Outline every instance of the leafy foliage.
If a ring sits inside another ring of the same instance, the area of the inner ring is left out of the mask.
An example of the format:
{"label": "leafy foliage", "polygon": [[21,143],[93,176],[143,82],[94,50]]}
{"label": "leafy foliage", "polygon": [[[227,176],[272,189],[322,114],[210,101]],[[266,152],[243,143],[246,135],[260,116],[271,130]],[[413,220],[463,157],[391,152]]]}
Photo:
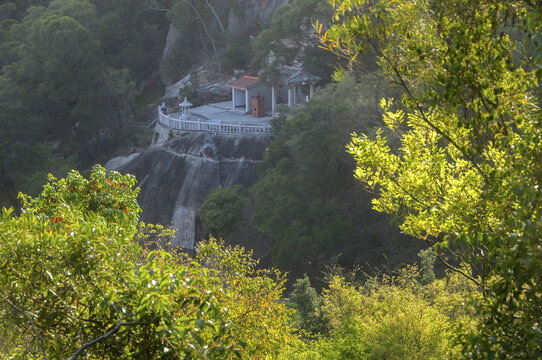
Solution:
{"label": "leafy foliage", "polygon": [[267,272],[255,270],[255,262],[240,249],[227,249],[213,241],[201,245],[197,259],[202,263],[214,264],[215,268],[202,266],[185,255],[169,253],[162,250],[144,251],[133,239],[138,231],[138,212],[134,178],[113,172],[107,177],[104,169],[97,165],[88,180],[73,171],[66,179],[51,178],[38,198],[23,197],[23,213],[17,218],[11,209],[4,209],[0,221],[0,309],[2,341],[0,351],[2,358],[25,359],[30,357],[75,358],[84,353],[87,358],[112,359],[152,358],[167,359],[187,358],[216,359],[241,358],[246,351],[253,356],[264,356],[275,352],[288,341],[287,309],[277,301],[282,290],[283,278],[277,273],[269,277]]}
{"label": "leafy foliage", "polygon": [[[272,244],[271,254],[275,265],[285,270],[292,271],[295,276],[301,276],[305,273],[312,277],[322,271],[325,262],[341,253],[343,247],[352,249],[352,242],[368,244],[371,240],[375,243],[390,241],[393,236],[392,232],[382,235],[387,226],[387,219],[376,218],[366,203],[352,200],[364,196],[352,178],[355,165],[344,150],[352,131],[363,129],[370,131],[377,123],[378,107],[371,105],[374,97],[372,93],[379,82],[368,76],[364,85],[357,85],[350,81],[323,88],[304,107],[274,119],[275,132],[282,134],[271,143],[261,168],[263,178],[251,188],[248,208],[252,218],[252,223]],[[349,254],[345,254],[345,261],[352,264],[356,255],[351,249]],[[363,239],[356,235],[363,232]],[[387,238],[382,241],[379,236]],[[359,92],[365,96],[359,97]]]}
{"label": "leafy foliage", "polygon": [[237,36],[226,31],[224,35],[225,41],[228,47],[222,53],[222,61],[223,71],[231,73],[233,70],[246,68],[251,58],[251,47],[246,45],[252,40],[248,37]]}
{"label": "leafy foliage", "polygon": [[522,36],[530,49],[536,37],[524,37],[540,25],[539,9],[528,1],[386,1],[370,2],[348,0],[337,3],[335,16],[340,22],[322,35],[324,46],[349,60],[355,68],[358,54],[368,48],[377,53],[384,75],[403,87],[402,107],[396,107],[389,101],[382,101],[386,126],[397,135],[400,145],[397,152],[388,143],[389,137],[380,132],[374,137],[363,134],[354,135],[349,151],[357,162],[356,177],[377,194],[372,204],[377,210],[401,216],[403,231],[428,241],[441,255],[446,252],[469,264],[473,271],[455,268],[478,285],[483,297],[474,301],[481,319],[478,330],[464,339],[466,356],[473,358],[537,358],[542,352],[540,332],[541,286],[540,270],[542,263],[540,231],[542,225],[541,158],[542,126],[539,106],[537,68],[522,47]]}
{"label": "leafy foliage", "polygon": [[306,331],[308,336],[315,334],[324,334],[326,331],[326,321],[323,316],[321,310],[323,303],[322,297],[318,295],[315,289],[311,285],[310,280],[306,274],[303,278],[297,279],[293,286],[293,289],[290,295],[290,301],[294,304],[296,311],[294,318],[295,323],[297,328],[303,331]]}
{"label": "leafy foliage", "polygon": [[468,326],[472,316],[466,311],[462,301],[474,286],[458,275],[453,275],[424,286],[419,281],[419,270],[414,266],[404,266],[391,275],[379,274],[369,277],[361,284],[350,283],[343,276],[332,276],[322,295],[323,303],[320,310],[329,327],[329,334],[308,342],[300,342],[285,348],[279,359],[453,359],[460,358],[460,349],[455,340],[455,329],[459,326]]}
{"label": "leafy foliage", "polygon": [[206,233],[219,238],[223,238],[235,231],[240,220],[246,201],[246,191],[239,185],[229,188],[217,188],[211,191],[199,209],[199,215],[203,223]]}
{"label": "leafy foliage", "polygon": [[[260,76],[265,82],[271,83],[277,79],[273,77],[279,66],[293,63],[295,59],[310,67],[312,72],[323,75],[328,74],[329,65],[333,63],[333,57],[318,49],[318,41],[312,25],[315,21],[325,22],[331,17],[332,9],[328,1],[320,0],[298,0],[281,5],[275,12],[269,28],[262,31],[254,40],[252,44],[255,58],[259,62],[262,69]],[[321,62],[318,58],[326,60]]]}
{"label": "leafy foliage", "polygon": [[282,347],[294,340],[289,323],[290,313],[283,301],[282,296],[286,279],[285,275],[276,269],[266,270],[259,267],[259,261],[252,258],[252,252],[247,252],[241,247],[224,246],[224,244],[211,238],[208,242],[199,244],[196,260],[217,272],[223,288],[227,289],[219,299],[227,307],[231,328],[231,334],[238,344],[244,345],[242,355],[249,358],[276,358]]}
{"label": "leafy foliage", "polygon": [[88,166],[105,155],[127,131],[125,122],[132,114],[121,109],[129,107],[134,95],[135,81],[142,82],[152,73],[148,70],[158,66],[158,60],[154,54],[160,48],[165,29],[165,17],[141,10],[149,5],[144,1],[58,0],[44,1],[9,1],[2,5],[2,29],[0,37],[0,120],[2,127],[0,134],[1,202],[19,207],[15,195],[20,189],[37,196],[36,185],[45,181],[47,172],[64,175],[67,168],[73,168],[74,162],[79,166]]}

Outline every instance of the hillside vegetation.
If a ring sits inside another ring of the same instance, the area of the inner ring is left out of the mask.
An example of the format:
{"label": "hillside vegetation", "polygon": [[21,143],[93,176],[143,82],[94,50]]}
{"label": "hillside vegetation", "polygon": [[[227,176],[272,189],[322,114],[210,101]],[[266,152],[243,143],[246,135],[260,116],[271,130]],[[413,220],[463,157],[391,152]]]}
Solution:
{"label": "hillside vegetation", "polygon": [[[224,239],[201,241],[192,257],[168,246],[170,230],[140,223],[136,179],[95,165],[87,178],[72,170],[65,178],[50,176],[39,196],[19,195],[20,211],[5,207],[0,214],[0,357],[8,359],[483,359],[542,359],[542,230],[542,124],[540,90],[542,75],[542,6],[534,1],[458,0],[333,0],[331,8],[305,0],[283,6],[279,13],[303,19],[296,9],[312,9],[314,32],[301,20],[298,25],[339,61],[334,80],[306,105],[282,113],[272,121],[276,137],[261,165],[261,180],[251,188],[215,189],[201,209],[206,231]],[[91,147],[102,149],[107,131],[116,128],[111,113],[139,76],[137,60],[129,68],[114,65],[116,57],[130,57],[124,50],[143,51],[132,37],[116,39],[127,46],[114,47],[116,31],[107,31],[122,23],[145,36],[163,35],[163,26],[140,13],[162,16],[194,6],[190,1],[164,3],[55,0],[38,2],[13,1],[2,4],[0,93],[2,130],[0,134],[1,184],[10,203],[19,183],[37,184],[43,172],[71,168],[70,157],[53,156],[45,139],[62,139],[82,162]],[[418,252],[419,262],[370,269],[354,267],[364,250],[370,255]],[[269,269],[264,269],[241,244],[268,244]],[[219,60],[213,37],[203,29],[202,16],[188,19],[200,23],[205,46]],[[262,59],[280,55],[279,48],[263,48],[266,38],[255,39]],[[384,218],[398,225],[404,236],[385,231]],[[214,19],[211,1],[195,9]],[[265,36],[282,36],[276,19]],[[435,261],[445,269],[435,274]]]}

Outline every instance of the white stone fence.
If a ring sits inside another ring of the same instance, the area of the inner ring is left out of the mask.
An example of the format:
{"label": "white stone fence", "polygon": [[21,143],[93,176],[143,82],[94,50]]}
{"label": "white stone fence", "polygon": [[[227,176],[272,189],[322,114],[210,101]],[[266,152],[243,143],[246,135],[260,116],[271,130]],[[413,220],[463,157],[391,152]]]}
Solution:
{"label": "white stone fence", "polygon": [[171,117],[166,114],[165,115],[159,106],[158,108],[158,119],[161,124],[171,129],[185,131],[200,131],[213,132],[236,133],[267,133],[271,131],[271,126],[266,124],[260,125],[230,124],[232,123],[213,122],[205,121],[199,119],[195,120],[181,119]]}

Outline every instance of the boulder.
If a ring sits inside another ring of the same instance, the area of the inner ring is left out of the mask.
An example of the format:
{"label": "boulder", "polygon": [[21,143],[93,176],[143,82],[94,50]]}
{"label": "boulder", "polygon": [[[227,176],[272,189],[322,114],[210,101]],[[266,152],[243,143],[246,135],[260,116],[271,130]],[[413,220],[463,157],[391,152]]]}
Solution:
{"label": "boulder", "polygon": [[230,187],[235,185],[252,186],[257,180],[256,168],[271,140],[271,136],[263,134],[222,134],[187,132],[161,146],[149,149],[141,153],[133,154],[126,158],[114,158],[105,165],[107,169],[135,175],[138,180],[141,191],[138,200],[143,211],[141,219],[145,222],[162,224],[166,226],[171,226],[177,231],[176,236],[172,241],[172,246],[181,246],[186,249],[193,249],[196,239],[204,237],[198,224],[197,211],[210,191],[217,187]]}
{"label": "boulder", "polygon": [[179,98],[179,92],[181,88],[182,90],[185,86],[189,86],[192,85],[191,80],[191,74],[188,74],[180,80],[173,84],[168,86],[166,86],[166,92],[165,97],[170,98],[175,97]]}

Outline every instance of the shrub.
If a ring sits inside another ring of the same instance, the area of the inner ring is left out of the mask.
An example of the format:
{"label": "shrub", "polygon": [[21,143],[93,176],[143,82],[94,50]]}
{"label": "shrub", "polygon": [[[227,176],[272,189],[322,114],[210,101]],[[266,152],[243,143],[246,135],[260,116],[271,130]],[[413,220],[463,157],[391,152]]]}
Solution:
{"label": "shrub", "polygon": [[237,230],[237,225],[241,217],[246,201],[246,196],[244,188],[239,185],[229,188],[225,188],[219,187],[213,190],[207,197],[200,208],[199,215],[203,223],[205,231],[208,234],[221,238],[225,237]]}
{"label": "shrub", "polygon": [[466,313],[463,301],[465,294],[473,291],[472,286],[464,279],[455,274],[441,280],[436,280],[424,287],[419,281],[420,275],[417,267],[408,266],[398,270],[393,276],[383,275],[369,277],[360,287],[350,283],[342,276],[335,276],[330,279],[328,286],[323,292],[323,303],[321,311],[329,326],[329,335],[307,343],[292,343],[281,352],[281,359],[356,359],[371,360],[384,359],[388,360],[401,359],[452,359],[459,358],[459,348],[454,334],[458,327],[472,326],[472,314]]}

